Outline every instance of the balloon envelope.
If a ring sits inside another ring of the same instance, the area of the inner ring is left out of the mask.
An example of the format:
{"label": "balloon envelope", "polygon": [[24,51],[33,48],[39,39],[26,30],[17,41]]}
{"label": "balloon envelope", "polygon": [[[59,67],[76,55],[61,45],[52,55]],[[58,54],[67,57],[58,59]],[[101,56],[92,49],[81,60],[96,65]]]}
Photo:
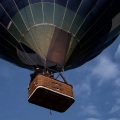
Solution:
{"label": "balloon envelope", "polygon": [[1,58],[17,65],[25,68],[32,69],[35,67],[48,67],[56,71],[60,71],[64,68],[66,70],[72,69],[77,67],[83,64],[97,56],[99,54],[108,46],[113,42],[120,33],[120,0],[0,0],[0,56]]}

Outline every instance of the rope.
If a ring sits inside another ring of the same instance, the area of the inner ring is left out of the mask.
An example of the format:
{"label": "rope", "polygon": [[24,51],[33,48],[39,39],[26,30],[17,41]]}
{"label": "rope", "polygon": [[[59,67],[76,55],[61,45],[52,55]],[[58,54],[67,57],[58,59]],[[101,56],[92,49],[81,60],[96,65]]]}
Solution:
{"label": "rope", "polygon": [[70,32],[70,30],[73,24],[76,17],[81,6],[84,0],[82,0],[80,3],[75,15],[70,26],[68,31]]}
{"label": "rope", "polygon": [[22,19],[24,23],[26,28],[28,29],[24,19],[16,3],[15,0],[13,0],[14,3]]}
{"label": "rope", "polygon": [[[19,44],[21,43],[8,31],[4,25],[0,22],[0,23],[10,34],[18,43]],[[15,46],[8,40],[4,37],[7,42],[11,44],[11,45],[17,49],[19,49]],[[27,53],[24,51],[26,50],[22,50],[27,54],[28,58],[29,57]],[[31,58],[29,59],[35,64],[37,64],[33,62]],[[29,60],[28,62],[30,62]],[[23,57],[24,57],[24,56],[23,55]]]}
{"label": "rope", "polygon": [[4,8],[0,2],[0,5],[6,14],[15,26],[21,35],[22,37],[23,35],[20,30],[14,22],[7,12]]}
{"label": "rope", "polygon": [[[108,6],[101,16],[97,19],[94,23],[85,33],[85,35],[84,33],[80,40],[83,38],[90,29],[98,20],[99,18],[100,20],[100,18],[104,13],[112,4],[111,2],[110,6]],[[82,44],[81,49],[90,39],[90,38],[83,43],[85,44]],[[91,38],[95,36],[97,32],[98,33],[101,29],[103,28],[99,29],[92,37],[91,35]],[[106,22],[105,26],[107,24]],[[105,27],[104,25],[103,27]],[[109,21],[108,20],[108,22],[109,22]]]}
{"label": "rope", "polygon": [[[32,31],[29,31],[30,35],[32,38],[32,40],[37,48],[40,50],[44,57],[46,57],[38,45],[37,41],[36,40]],[[36,24],[32,10],[32,8],[29,0],[28,0],[31,13],[33,20],[35,26]],[[26,16],[29,26],[30,26],[30,25],[27,15],[26,9],[24,8]],[[46,64],[44,60],[42,58],[41,61],[45,64]],[[36,27],[34,28],[36,29]],[[37,31],[38,30],[36,30],[36,31]],[[37,35],[38,37],[38,34]],[[31,45],[30,44],[30,46],[31,46]]]}
{"label": "rope", "polygon": [[41,0],[42,5],[42,9],[43,19],[43,24],[44,22],[44,13],[43,4],[43,0]]}
{"label": "rope", "polygon": [[55,15],[55,0],[54,1],[54,5],[53,16],[53,23],[54,25],[54,21],[55,17],[54,19]]}
{"label": "rope", "polygon": [[61,25],[62,28],[65,17],[67,9],[67,8],[69,1],[70,0],[67,0],[67,2],[64,13]]}
{"label": "rope", "polygon": [[[105,10],[96,20],[91,26],[90,28],[89,26],[89,28],[85,33],[85,34],[83,34],[82,38],[83,38],[90,29],[92,27],[93,27],[93,26],[101,17],[107,10],[111,5],[112,5],[113,1]],[[75,32],[75,37],[76,35],[83,24],[91,12],[92,11],[90,11],[85,18],[82,23],[79,27],[76,33]]]}

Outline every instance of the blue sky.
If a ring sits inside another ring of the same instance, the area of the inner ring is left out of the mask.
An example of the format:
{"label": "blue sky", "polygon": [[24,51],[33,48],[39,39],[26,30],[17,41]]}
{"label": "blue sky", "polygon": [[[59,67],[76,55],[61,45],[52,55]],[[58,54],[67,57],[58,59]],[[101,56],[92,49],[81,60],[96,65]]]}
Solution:
{"label": "blue sky", "polygon": [[97,57],[91,61],[76,69],[65,72],[64,75],[68,82],[73,85],[74,90],[75,102],[67,111],[63,113],[59,113],[54,111],[52,111],[52,115],[50,114],[50,110],[31,104],[27,102],[27,87],[30,79],[29,74],[33,72],[31,71],[20,68],[12,64],[0,59],[0,65],[1,69],[0,76],[0,117],[1,120],[31,120],[35,119],[44,120],[79,120],[120,120],[120,37],[118,37],[116,41],[106,49]]}

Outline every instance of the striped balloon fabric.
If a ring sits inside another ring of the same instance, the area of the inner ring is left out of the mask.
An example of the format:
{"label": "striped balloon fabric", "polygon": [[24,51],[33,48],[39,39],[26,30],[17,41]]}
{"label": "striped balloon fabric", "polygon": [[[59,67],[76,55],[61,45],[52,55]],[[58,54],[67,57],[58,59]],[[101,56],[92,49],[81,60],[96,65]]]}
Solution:
{"label": "striped balloon fabric", "polygon": [[52,69],[56,71],[67,70],[75,68],[83,64],[92,59],[102,52],[105,48],[115,41],[116,37],[120,34],[120,0],[0,0],[0,58],[1,58],[17,65],[24,68],[33,69],[36,67],[47,67]]}

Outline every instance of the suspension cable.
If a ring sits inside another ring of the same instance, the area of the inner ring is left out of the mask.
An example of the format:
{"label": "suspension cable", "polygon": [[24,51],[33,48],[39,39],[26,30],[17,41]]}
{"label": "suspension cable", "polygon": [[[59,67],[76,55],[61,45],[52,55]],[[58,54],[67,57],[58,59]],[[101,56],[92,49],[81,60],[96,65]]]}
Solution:
{"label": "suspension cable", "polygon": [[67,7],[69,2],[69,0],[67,0],[67,2],[64,13],[61,25],[61,29],[62,28],[65,17],[67,11]]}
{"label": "suspension cable", "polygon": [[[1,22],[0,23],[9,33],[18,43],[19,44],[20,44],[19,40],[12,35]],[[11,45],[17,49],[19,49],[17,47],[12,44],[9,40],[5,39],[5,40],[11,44]],[[32,61],[32,60],[28,55],[25,50],[23,50],[27,55],[30,59],[31,60],[27,62],[32,62],[35,64],[37,64]],[[23,55],[23,57],[24,57],[24,56]]]}
{"label": "suspension cable", "polygon": [[23,33],[21,33],[20,29],[19,29],[12,19],[7,12],[1,3],[0,4],[0,5],[6,14],[15,26],[21,35],[22,37],[23,35]]}
{"label": "suspension cable", "polygon": [[[40,50],[43,55],[45,56],[41,49],[39,48],[38,43],[37,43],[32,31],[29,31],[31,37],[33,42],[34,42],[36,47]],[[30,4],[30,1],[28,0],[29,5],[32,16],[34,24],[35,26],[35,21],[34,16],[32,10],[32,8]],[[25,13],[29,27],[30,27],[30,25],[27,15],[26,9],[24,7]],[[45,62],[42,58],[41,60],[45,65]],[[36,27],[35,28],[36,30]],[[31,46],[31,45],[30,44],[30,46]]]}

